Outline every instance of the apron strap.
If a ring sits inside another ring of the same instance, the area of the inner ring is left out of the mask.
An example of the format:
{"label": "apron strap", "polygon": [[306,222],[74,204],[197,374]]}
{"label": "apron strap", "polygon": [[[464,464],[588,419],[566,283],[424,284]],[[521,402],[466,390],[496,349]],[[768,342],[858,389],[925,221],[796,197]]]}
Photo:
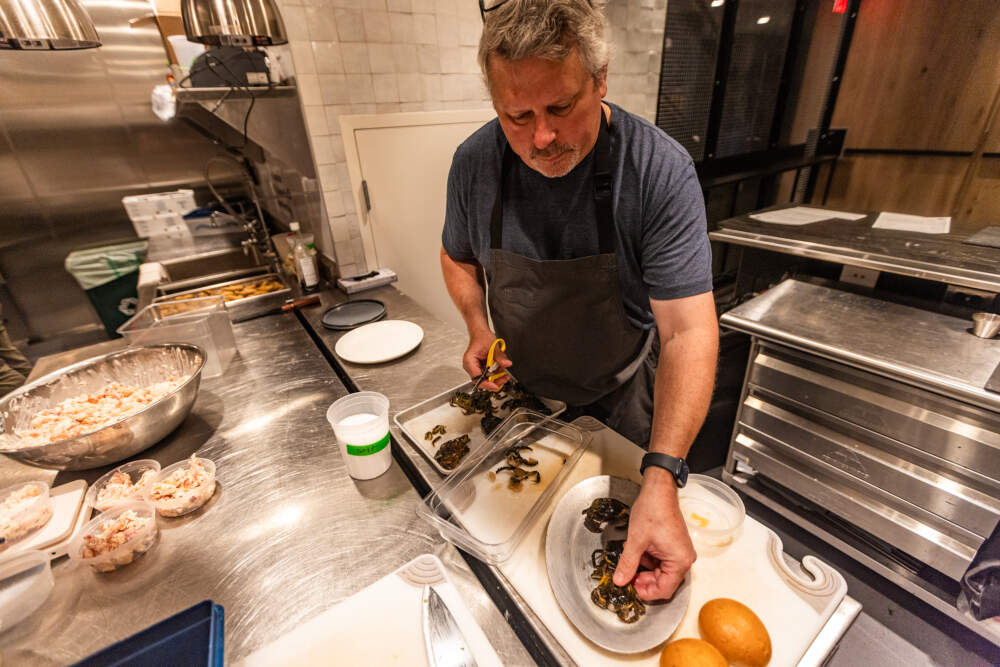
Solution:
{"label": "apron strap", "polygon": [[[612,202],[612,158],[610,136],[606,116],[601,106],[599,134],[595,146],[594,175],[594,195],[599,247],[599,254],[613,254],[615,249],[614,242],[614,222]],[[514,154],[509,143],[505,142],[499,183],[492,210],[490,228],[490,248],[495,249],[502,249],[503,215],[502,197],[504,181],[513,165]]]}

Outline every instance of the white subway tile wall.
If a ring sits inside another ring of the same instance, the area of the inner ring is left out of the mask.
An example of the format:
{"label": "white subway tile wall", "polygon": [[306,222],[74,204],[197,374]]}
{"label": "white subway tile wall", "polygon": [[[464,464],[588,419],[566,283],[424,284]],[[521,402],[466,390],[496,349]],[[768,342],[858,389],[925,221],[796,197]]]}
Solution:
{"label": "white subway tile wall", "polygon": [[[279,0],[287,31],[305,118],[316,163],[323,204],[341,275],[348,276],[364,273],[373,267],[367,266],[347,168],[339,117],[345,114],[368,114],[490,107],[489,97],[482,83],[476,58],[481,26],[477,0]],[[612,46],[607,99],[654,122],[667,0],[609,0],[604,7],[609,20]]]}

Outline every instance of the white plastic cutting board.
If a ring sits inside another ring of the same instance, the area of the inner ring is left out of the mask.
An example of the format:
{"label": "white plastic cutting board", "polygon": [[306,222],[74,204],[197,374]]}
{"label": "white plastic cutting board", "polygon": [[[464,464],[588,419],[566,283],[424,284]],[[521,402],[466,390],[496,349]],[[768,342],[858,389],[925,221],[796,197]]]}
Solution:
{"label": "white plastic cutting board", "polygon": [[460,595],[448,580],[444,567],[438,558],[430,554],[424,554],[249,656],[241,663],[247,667],[271,667],[283,665],[356,665],[370,667],[404,665],[408,667],[423,667],[428,665],[422,627],[423,591],[425,585],[431,585],[446,603],[480,667],[502,667],[501,662],[485,635],[467,609]]}
{"label": "white plastic cutting board", "polygon": [[[771,636],[773,653],[768,667],[789,667],[797,664],[846,594],[847,587],[842,575],[809,555],[804,560],[804,565],[816,578],[795,572],[786,564],[779,539],[770,530],[748,516],[740,535],[726,548],[695,547],[699,556],[692,569],[692,598],[685,617],[670,639],[698,637],[697,616],[702,605],[710,599],[725,597],[743,602],[759,616]],[[644,653],[624,655],[602,649],[581,635],[562,612],[549,585],[545,562],[545,529],[559,497],[579,481],[597,475],[613,475],[641,482],[638,471],[644,451],[620,435],[587,416],[572,422],[575,426],[591,432],[593,440],[590,448],[570,473],[548,509],[530,530],[511,558],[498,567],[576,663],[580,666],[630,664],[658,665],[662,646]]]}
{"label": "white plastic cutting board", "polygon": [[6,550],[0,553],[0,562],[26,550],[46,550],[51,560],[65,554],[71,537],[90,517],[90,509],[83,506],[87,485],[83,480],[76,480],[50,489],[53,513],[52,517],[44,526],[22,540],[14,543]]}

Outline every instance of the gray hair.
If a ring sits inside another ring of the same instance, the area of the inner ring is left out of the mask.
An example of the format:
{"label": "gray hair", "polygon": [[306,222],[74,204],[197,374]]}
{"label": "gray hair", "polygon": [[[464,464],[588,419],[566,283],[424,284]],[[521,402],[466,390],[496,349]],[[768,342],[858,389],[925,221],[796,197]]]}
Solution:
{"label": "gray hair", "polygon": [[518,60],[535,57],[560,62],[568,57],[574,47],[578,48],[582,64],[597,83],[605,73],[609,58],[609,45],[605,38],[605,17],[599,8],[595,6],[596,0],[507,0],[494,10],[487,12],[479,45],[478,58],[487,88],[491,89],[488,66],[490,57],[495,55],[508,60]]}

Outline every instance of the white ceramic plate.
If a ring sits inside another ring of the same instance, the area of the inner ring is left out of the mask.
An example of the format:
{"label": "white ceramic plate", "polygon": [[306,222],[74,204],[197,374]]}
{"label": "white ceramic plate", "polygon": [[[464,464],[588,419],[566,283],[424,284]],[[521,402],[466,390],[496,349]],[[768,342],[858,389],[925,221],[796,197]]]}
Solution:
{"label": "white ceramic plate", "polygon": [[420,326],[412,322],[400,320],[387,320],[364,325],[346,334],[335,344],[335,351],[338,356],[348,362],[363,364],[372,364],[386,362],[404,356],[413,350],[421,343],[424,333]]}

